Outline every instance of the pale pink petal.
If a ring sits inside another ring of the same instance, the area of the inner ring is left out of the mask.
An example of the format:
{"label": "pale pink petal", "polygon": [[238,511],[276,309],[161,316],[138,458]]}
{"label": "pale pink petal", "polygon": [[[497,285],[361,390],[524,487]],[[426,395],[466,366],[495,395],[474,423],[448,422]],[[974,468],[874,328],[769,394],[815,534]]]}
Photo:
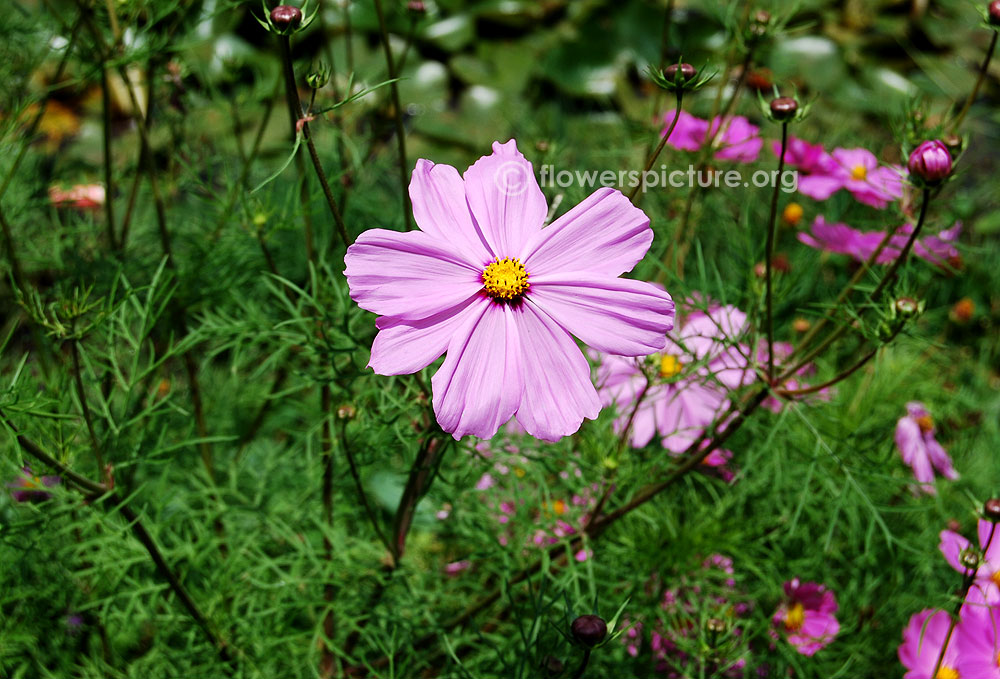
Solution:
{"label": "pale pink petal", "polygon": [[414,373],[430,364],[444,353],[453,337],[470,316],[481,312],[481,304],[475,304],[470,301],[420,320],[408,321],[392,317],[380,317],[376,323],[380,330],[373,343],[369,365],[379,375],[397,375]]}
{"label": "pale pink petal", "polygon": [[940,541],[939,548],[948,563],[958,572],[964,573],[966,569],[961,563],[960,555],[963,550],[969,547],[968,540],[954,531],[945,530],[940,532]]}
{"label": "pale pink petal", "polygon": [[799,176],[797,188],[799,192],[815,200],[826,200],[840,189],[843,188],[843,180],[837,177],[816,174],[816,175]]}
{"label": "pale pink petal", "polygon": [[531,279],[530,301],[543,310],[560,325],[588,345],[602,352],[627,356],[644,356],[663,349],[666,342],[665,334],[673,327],[674,303],[667,293],[648,283],[627,279],[577,273],[569,276],[555,274]]}
{"label": "pale pink petal", "polygon": [[493,154],[481,158],[467,170],[464,176],[467,201],[476,223],[496,258],[519,257],[524,261],[524,245],[542,228],[547,212],[546,201],[538,185],[532,166],[517,149],[514,139],[504,144],[493,142]]}
{"label": "pale pink petal", "polygon": [[[903,633],[903,642],[898,649],[899,660],[909,671],[904,675],[905,679],[933,679],[934,669],[950,625],[950,619],[948,613],[942,610],[925,609],[911,617],[909,623]],[[943,665],[952,669],[956,668],[958,656],[955,640],[951,640],[943,659]]]}
{"label": "pale pink petal", "polygon": [[953,466],[951,458],[933,436],[929,436],[925,438],[926,448],[926,452],[933,467],[946,478],[953,480],[957,479],[959,476]]}
{"label": "pale pink petal", "polygon": [[419,159],[412,174],[409,189],[415,222],[422,231],[463,250],[464,259],[470,262],[481,262],[483,266],[493,259],[479,228],[474,224],[466,198],[465,183],[456,169],[449,165],[437,164],[425,159]]}
{"label": "pale pink petal", "polygon": [[[977,529],[980,547],[984,549],[989,542],[989,549],[985,552],[984,557],[987,561],[991,562],[996,568],[1000,569],[1000,528],[993,534],[995,524],[988,520],[980,518]],[[990,539],[992,534],[993,538],[991,542]]]}
{"label": "pale pink petal", "polygon": [[518,328],[509,305],[497,304],[484,296],[474,301],[476,310],[456,332],[448,347],[444,363],[432,379],[433,405],[438,422],[443,429],[458,439],[468,433],[483,439],[490,439],[514,413],[521,399],[522,383],[522,359],[519,354]]}
{"label": "pale pink petal", "polygon": [[346,268],[345,273],[352,297],[360,307],[382,316],[392,316],[409,320],[418,320],[452,308],[473,296],[482,288],[482,269],[479,264],[468,262],[446,242],[420,231],[403,233],[381,229],[371,229],[361,234],[345,255]]}
{"label": "pale pink petal", "polygon": [[526,302],[515,307],[521,344],[520,351],[523,363],[524,385],[523,393],[516,417],[528,433],[543,440],[553,441],[576,432],[584,419],[595,419],[600,411],[600,402],[590,378],[590,366],[569,334],[553,320],[531,303]]}
{"label": "pale pink petal", "polygon": [[619,191],[605,187],[598,190],[538,233],[524,249],[523,262],[530,276],[577,271],[585,271],[613,276],[617,276],[632,269],[648,250],[653,238],[653,233],[649,226],[649,218]]}

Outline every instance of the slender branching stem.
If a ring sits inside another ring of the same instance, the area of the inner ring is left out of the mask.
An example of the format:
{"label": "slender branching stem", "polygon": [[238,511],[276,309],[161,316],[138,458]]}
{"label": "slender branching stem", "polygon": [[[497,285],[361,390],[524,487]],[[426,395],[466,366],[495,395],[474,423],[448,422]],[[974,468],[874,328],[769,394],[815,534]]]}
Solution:
{"label": "slender branching stem", "polygon": [[82,371],[79,348],[79,338],[74,337],[69,340],[72,359],[72,376],[83,416],[88,432],[96,461],[99,475],[105,474],[106,469],[100,444],[95,432],[92,415],[89,406],[82,378]]}
{"label": "slender branching stem", "polygon": [[[105,214],[107,235],[109,247],[113,250],[118,249],[115,236],[114,201],[114,178],[112,148],[112,122],[111,95],[108,76],[109,70],[106,65],[101,68],[103,158],[105,186]],[[137,110],[136,115],[142,115]]]}
{"label": "slender branching stem", "polygon": [[573,676],[573,679],[582,679],[590,660],[592,649],[586,648],[580,663]]}
{"label": "slender branching stem", "polygon": [[683,88],[678,88],[676,92],[676,102],[674,110],[673,120],[657,146],[650,156],[638,183],[633,188],[628,197],[633,204],[637,206],[641,200],[640,188],[644,187],[644,180],[646,173],[650,171],[656,160],[666,144],[678,121],[683,99]]}
{"label": "slender branching stem", "polygon": [[346,420],[342,420],[339,433],[341,448],[344,452],[357,493],[358,497],[366,516],[379,540],[386,548],[389,553],[393,552],[392,544],[386,536],[364,489],[357,463],[354,453],[346,434]]}
{"label": "slender branching stem", "polygon": [[391,96],[394,110],[393,115],[396,131],[399,160],[400,187],[401,191],[403,211],[404,229],[409,231],[412,227],[410,202],[408,190],[408,165],[405,141],[405,132],[403,122],[403,115],[396,78],[398,74],[393,59],[390,42],[381,0],[374,0],[375,7],[379,23],[380,34],[385,54],[390,85]]}
{"label": "slender branching stem", "polygon": [[990,43],[983,61],[980,67],[977,79],[973,89],[966,100],[963,107],[949,126],[950,133],[955,133],[961,125],[974,102],[977,97],[985,79],[987,72],[998,42],[998,36],[1000,36],[1000,31],[994,30]]}
{"label": "slender branching stem", "polygon": [[765,253],[765,292],[767,351],[767,376],[769,381],[773,381],[774,375],[774,325],[773,302],[773,262],[776,232],[776,223],[779,186],[778,178],[783,174],[788,134],[788,121],[782,121],[782,133],[778,169],[773,189],[767,226]]}

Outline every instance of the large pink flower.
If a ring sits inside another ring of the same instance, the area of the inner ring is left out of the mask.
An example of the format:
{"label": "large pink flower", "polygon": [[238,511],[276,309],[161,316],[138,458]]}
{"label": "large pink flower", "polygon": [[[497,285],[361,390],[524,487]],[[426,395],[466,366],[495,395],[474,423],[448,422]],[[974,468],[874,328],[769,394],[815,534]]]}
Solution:
{"label": "large pink flower", "polygon": [[[898,649],[899,660],[908,669],[903,679],[935,679],[934,670],[947,636],[950,623],[949,614],[942,610],[925,609],[911,617],[908,625],[903,633],[903,642]],[[944,655],[936,677],[942,679],[946,677],[958,678],[959,674],[957,670],[959,658],[957,635],[953,634]]]}
{"label": "large pink flower", "polygon": [[976,591],[970,591],[969,597],[963,607],[961,621],[956,630],[957,640],[950,644],[957,647],[957,677],[964,679],[1000,679],[1000,604],[995,602],[991,605],[987,604]]}
{"label": "large pink flower", "polygon": [[[710,305],[705,311],[688,302],[689,308],[677,333],[668,339],[663,351],[644,360],[611,355],[602,357],[598,373],[598,383],[603,404],[616,406],[619,414],[614,427],[621,433],[631,420],[630,442],[635,447],[645,446],[657,434],[662,437],[662,445],[674,453],[681,453],[713,423],[729,405],[729,391],[749,382],[754,376],[749,363],[749,348],[738,342],[748,327],[745,313],[731,306]],[[726,452],[721,452],[709,461],[716,466],[726,463]],[[652,362],[652,368],[643,368],[643,362]],[[633,405],[641,397],[638,409]],[[652,376],[647,383],[647,373]]]}
{"label": "large pink flower", "polygon": [[[978,526],[978,539],[983,558],[976,572],[975,586],[987,602],[993,604],[1000,604],[1000,530],[994,528],[995,524],[985,519],[980,519]],[[961,553],[970,546],[969,541],[958,533],[950,530],[940,532],[940,550],[950,565],[957,571],[964,574],[967,569],[961,564]]]}
{"label": "large pink flower", "polygon": [[822,584],[811,582],[802,582],[797,578],[784,584],[785,600],[779,607],[772,618],[773,625],[784,631],[788,642],[793,645],[800,654],[811,656],[831,642],[839,632],[839,624],[834,615],[838,608],[834,595]]}
{"label": "large pink flower", "polygon": [[895,441],[904,462],[912,468],[915,477],[923,491],[932,494],[936,493],[933,486],[935,469],[948,479],[957,479],[958,475],[948,454],[936,440],[933,419],[923,404],[919,402],[910,402],[906,404],[907,414],[898,421],[895,434]]}
{"label": "large pink flower", "polygon": [[620,278],[645,255],[654,237],[647,217],[616,190],[603,188],[543,229],[548,207],[530,165],[512,141],[493,144],[493,154],[480,159],[461,176],[455,168],[419,159],[411,179],[410,194],[418,230],[406,233],[379,229],[366,230],[347,251],[345,271],[352,297],[361,307],[380,315],[369,365],[380,375],[408,374],[424,368],[445,352],[447,357],[432,379],[433,405],[439,425],[457,438],[469,434],[488,439],[513,416],[532,435],[550,441],[577,431],[584,418],[596,418],[601,405],[590,377],[590,367],[572,335],[600,351],[641,356],[662,349],[673,322],[673,302],[668,294],[648,283]]}

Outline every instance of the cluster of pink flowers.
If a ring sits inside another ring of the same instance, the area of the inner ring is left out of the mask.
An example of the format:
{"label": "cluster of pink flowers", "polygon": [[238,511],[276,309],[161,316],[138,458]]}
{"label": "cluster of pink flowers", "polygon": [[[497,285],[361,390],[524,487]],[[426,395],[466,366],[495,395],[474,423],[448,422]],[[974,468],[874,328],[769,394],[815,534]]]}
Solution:
{"label": "cluster of pink flowers", "polygon": [[[675,148],[690,151],[698,151],[710,139],[715,149],[714,159],[751,163],[756,161],[763,146],[763,140],[759,135],[759,129],[742,116],[732,116],[724,119],[717,116],[710,122],[680,110],[677,121],[666,142]],[[665,117],[664,135],[674,120],[674,112],[669,112]]]}
{"label": "cluster of pink flowers", "polygon": [[946,478],[954,480],[959,476],[953,466],[951,458],[935,438],[936,428],[930,413],[922,403],[914,401],[906,404],[907,414],[898,420],[895,435],[895,441],[904,462],[912,468],[915,477],[919,484],[918,489],[929,494],[935,494],[933,483],[935,476],[935,470]]}
{"label": "cluster of pink flowers", "polygon": [[[861,231],[842,223],[828,223],[822,215],[816,217],[809,232],[798,233],[798,239],[811,247],[850,256],[859,261],[867,261],[885,239],[886,233],[882,231]],[[913,244],[913,254],[937,266],[953,265],[960,261],[956,243],[962,229],[962,222],[956,222],[954,226],[937,234],[918,238]],[[892,230],[892,236],[875,260],[878,264],[890,263],[898,257],[913,231],[914,225],[907,223]]]}
{"label": "cluster of pink flowers", "polygon": [[[648,638],[648,653],[656,671],[671,677],[690,676],[685,670],[693,660],[704,660],[703,645],[706,641],[714,649],[711,662],[715,664],[706,675],[725,677],[744,677],[753,651],[743,633],[743,624],[752,607],[737,586],[732,558],[715,553],[703,561],[699,571],[679,576],[672,587],[663,588],[657,575],[652,577],[646,587],[647,594],[659,600],[660,613],[656,621],[633,619],[623,623],[626,630],[620,638],[630,656],[638,657],[645,652],[645,643]],[[797,578],[783,584],[784,597],[772,617],[771,637],[776,643],[783,639],[803,655],[811,656],[832,642],[839,632],[839,624],[835,616],[837,605],[833,593],[822,584],[801,581]]]}
{"label": "cluster of pink flowers", "polygon": [[903,633],[903,642],[898,649],[898,657],[907,670],[904,679],[997,679],[1000,675],[1000,536],[993,521],[982,519],[978,523],[979,552],[971,551],[968,540],[951,530],[942,531],[940,549],[950,565],[962,574],[969,575],[973,569],[963,562],[963,552],[972,555],[975,562],[981,553],[981,561],[975,569],[975,577],[961,608],[959,618],[953,630],[951,616],[944,610],[926,609],[913,615]]}

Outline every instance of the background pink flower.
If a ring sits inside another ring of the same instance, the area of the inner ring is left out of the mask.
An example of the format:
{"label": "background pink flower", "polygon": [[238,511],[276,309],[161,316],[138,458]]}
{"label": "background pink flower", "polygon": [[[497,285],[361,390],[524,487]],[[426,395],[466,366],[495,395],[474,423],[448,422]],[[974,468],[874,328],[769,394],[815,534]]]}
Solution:
{"label": "background pink flower", "polygon": [[[859,261],[866,261],[883,241],[886,233],[881,231],[863,232],[842,223],[828,223],[822,215],[816,217],[809,232],[800,232],[797,239],[814,248],[836,253],[848,255]],[[957,222],[954,226],[941,232],[937,235],[925,236],[914,242],[913,254],[939,266],[958,258],[959,253],[955,245],[962,228],[962,222]],[[876,260],[877,264],[887,264],[899,257],[913,229],[913,225],[905,224],[896,228],[889,242],[882,250]]]}
{"label": "background pink flower", "polygon": [[439,424],[456,438],[469,434],[488,439],[514,416],[529,434],[550,441],[575,432],[585,418],[596,418],[601,405],[590,377],[590,367],[572,336],[604,352],[639,356],[661,349],[674,320],[671,296],[648,283],[618,277],[645,256],[653,237],[648,218],[617,191],[603,187],[544,229],[547,207],[531,166],[512,141],[493,144],[493,154],[480,159],[461,177],[453,167],[419,160],[411,178],[410,195],[418,230],[404,233],[376,228],[365,232],[347,249],[345,273],[352,297],[361,307],[380,315],[369,365],[380,375],[410,374],[425,367],[446,352],[444,363],[432,378],[433,406]]}
{"label": "background pink flower", "polygon": [[[714,118],[711,125],[706,121],[680,110],[676,126],[668,139],[668,143],[675,148],[690,151],[696,151],[702,148],[708,138],[715,135],[713,146],[716,150],[713,157],[718,160],[730,160],[747,163],[756,161],[763,146],[763,139],[759,137],[759,128],[751,124],[744,116],[734,116],[723,119],[719,117]],[[666,133],[675,117],[672,111],[665,115],[663,133]],[[721,124],[722,131],[716,134]]]}
{"label": "background pink flower", "polygon": [[833,593],[821,584],[813,582],[802,582],[797,578],[784,584],[785,600],[778,608],[772,618],[773,625],[784,633],[788,642],[793,645],[800,654],[811,656],[829,644],[839,632],[839,623],[834,615],[838,608]]}
{"label": "background pink flower", "polygon": [[935,478],[934,471],[936,470],[948,479],[957,479],[959,475],[952,466],[951,458],[936,440],[935,435],[936,430],[930,414],[921,402],[910,402],[906,404],[907,414],[898,421],[895,434],[895,441],[904,462],[910,466],[923,491],[932,494],[936,492],[932,484]]}
{"label": "background pink flower", "polygon": [[[978,545],[984,554],[976,574],[975,586],[979,589],[987,602],[993,604],[1000,604],[1000,528],[994,532],[994,523],[985,519],[980,519],[978,523]],[[957,571],[964,574],[967,569],[961,564],[961,552],[971,546],[966,538],[954,531],[945,530],[940,533],[940,550],[950,565]]]}
{"label": "background pink flower", "polygon": [[811,174],[799,178],[798,191],[816,200],[825,200],[841,189],[847,189],[859,202],[881,209],[902,196],[903,169],[891,166],[880,166],[878,160],[872,152],[862,148],[849,149],[837,148],[827,157],[814,161]]}

